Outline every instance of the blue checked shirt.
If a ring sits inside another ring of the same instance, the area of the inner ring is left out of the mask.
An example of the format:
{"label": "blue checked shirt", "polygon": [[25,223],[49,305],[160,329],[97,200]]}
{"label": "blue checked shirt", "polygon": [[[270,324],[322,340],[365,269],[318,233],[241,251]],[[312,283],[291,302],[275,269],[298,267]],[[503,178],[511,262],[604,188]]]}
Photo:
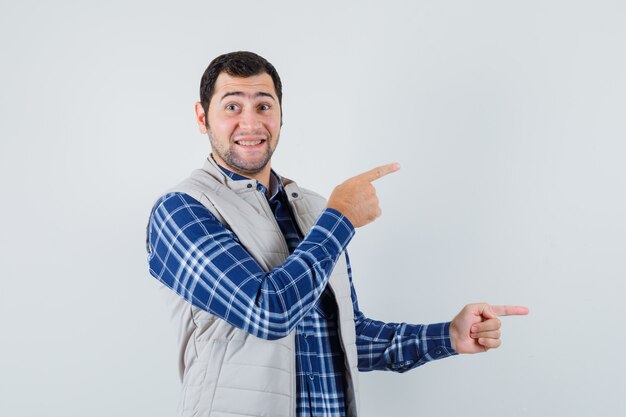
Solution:
{"label": "blue checked shirt", "polygon": [[[333,295],[326,287],[332,268],[354,234],[354,229],[347,219],[333,209],[326,209],[306,236],[302,236],[291,213],[284,190],[277,176],[272,172],[272,195],[268,200],[291,254],[284,263],[266,273],[244,249],[234,234],[223,226],[205,207],[189,196],[181,193],[171,193],[164,196],[155,204],[149,224],[148,241],[150,272],[156,278],[195,306],[215,315],[256,336],[268,339],[284,337],[295,329],[297,402],[297,416],[313,416],[334,417],[345,416],[345,362],[338,331],[336,305]],[[348,259],[348,268],[354,312],[359,371],[388,370],[403,372],[432,360],[454,355],[449,336],[449,323],[414,325],[403,323],[385,323],[366,318],[359,309]],[[234,180],[246,178],[222,168]],[[267,189],[258,182],[257,190],[267,196]],[[197,268],[200,259],[204,262],[204,268]]]}

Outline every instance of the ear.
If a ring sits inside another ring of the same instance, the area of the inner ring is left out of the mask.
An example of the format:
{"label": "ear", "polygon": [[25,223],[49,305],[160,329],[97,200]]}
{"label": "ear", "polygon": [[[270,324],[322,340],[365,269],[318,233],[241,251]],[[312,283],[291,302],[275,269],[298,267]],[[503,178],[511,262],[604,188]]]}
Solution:
{"label": "ear", "polygon": [[205,134],[207,133],[206,120],[207,115],[206,115],[201,103],[202,102],[196,102],[195,104],[195,108],[196,120],[198,124],[200,132],[200,133]]}

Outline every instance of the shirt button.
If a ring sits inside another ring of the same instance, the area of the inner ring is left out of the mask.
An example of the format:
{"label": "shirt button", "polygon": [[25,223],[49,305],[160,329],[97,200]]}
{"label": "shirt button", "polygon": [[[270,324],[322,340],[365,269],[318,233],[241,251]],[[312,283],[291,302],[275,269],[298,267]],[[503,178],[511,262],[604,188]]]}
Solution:
{"label": "shirt button", "polygon": [[440,355],[442,354],[442,350],[438,348],[437,348],[434,353],[439,356]]}
{"label": "shirt button", "polygon": [[248,183],[247,186],[247,188],[250,188],[248,189],[252,188],[252,184]]}
{"label": "shirt button", "polygon": [[294,192],[290,195],[294,198],[297,198],[298,197],[298,193]]}
{"label": "shirt button", "polygon": [[310,380],[314,380],[314,376],[315,377],[313,373],[310,373],[309,376]]}

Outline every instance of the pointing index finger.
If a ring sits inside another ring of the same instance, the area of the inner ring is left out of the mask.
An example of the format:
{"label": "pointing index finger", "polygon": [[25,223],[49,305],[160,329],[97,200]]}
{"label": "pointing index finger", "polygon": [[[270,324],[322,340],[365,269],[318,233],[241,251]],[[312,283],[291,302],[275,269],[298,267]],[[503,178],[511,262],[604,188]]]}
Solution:
{"label": "pointing index finger", "polygon": [[498,316],[524,315],[527,315],[529,312],[529,308],[522,306],[513,306],[506,305],[502,306],[492,306],[493,312]]}
{"label": "pointing index finger", "polygon": [[357,176],[369,182],[372,182],[381,178],[400,169],[400,164],[396,162],[380,166],[365,172]]}

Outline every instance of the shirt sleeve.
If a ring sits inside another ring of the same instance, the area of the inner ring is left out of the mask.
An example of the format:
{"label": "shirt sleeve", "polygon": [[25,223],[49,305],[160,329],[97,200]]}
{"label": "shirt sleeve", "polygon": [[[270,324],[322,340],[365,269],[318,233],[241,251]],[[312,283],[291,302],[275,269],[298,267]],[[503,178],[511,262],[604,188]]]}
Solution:
{"label": "shirt sleeve", "polygon": [[457,354],[452,347],[450,336],[450,322],[427,324],[387,323],[367,318],[359,309],[357,297],[352,280],[352,276],[349,258],[346,252],[354,313],[357,352],[358,356],[358,367],[360,371],[387,370],[402,373],[433,360],[442,359]]}
{"label": "shirt sleeve", "polygon": [[196,200],[183,193],[171,193],[163,196],[154,206],[148,226],[147,246],[150,274],[193,305],[225,320],[234,326],[261,338],[272,340],[287,336],[322,294],[334,265],[354,234],[354,229],[348,220],[336,210],[326,209],[291,255],[280,265],[268,272],[264,271],[251,255],[243,247],[235,234],[219,222],[212,213]]}

